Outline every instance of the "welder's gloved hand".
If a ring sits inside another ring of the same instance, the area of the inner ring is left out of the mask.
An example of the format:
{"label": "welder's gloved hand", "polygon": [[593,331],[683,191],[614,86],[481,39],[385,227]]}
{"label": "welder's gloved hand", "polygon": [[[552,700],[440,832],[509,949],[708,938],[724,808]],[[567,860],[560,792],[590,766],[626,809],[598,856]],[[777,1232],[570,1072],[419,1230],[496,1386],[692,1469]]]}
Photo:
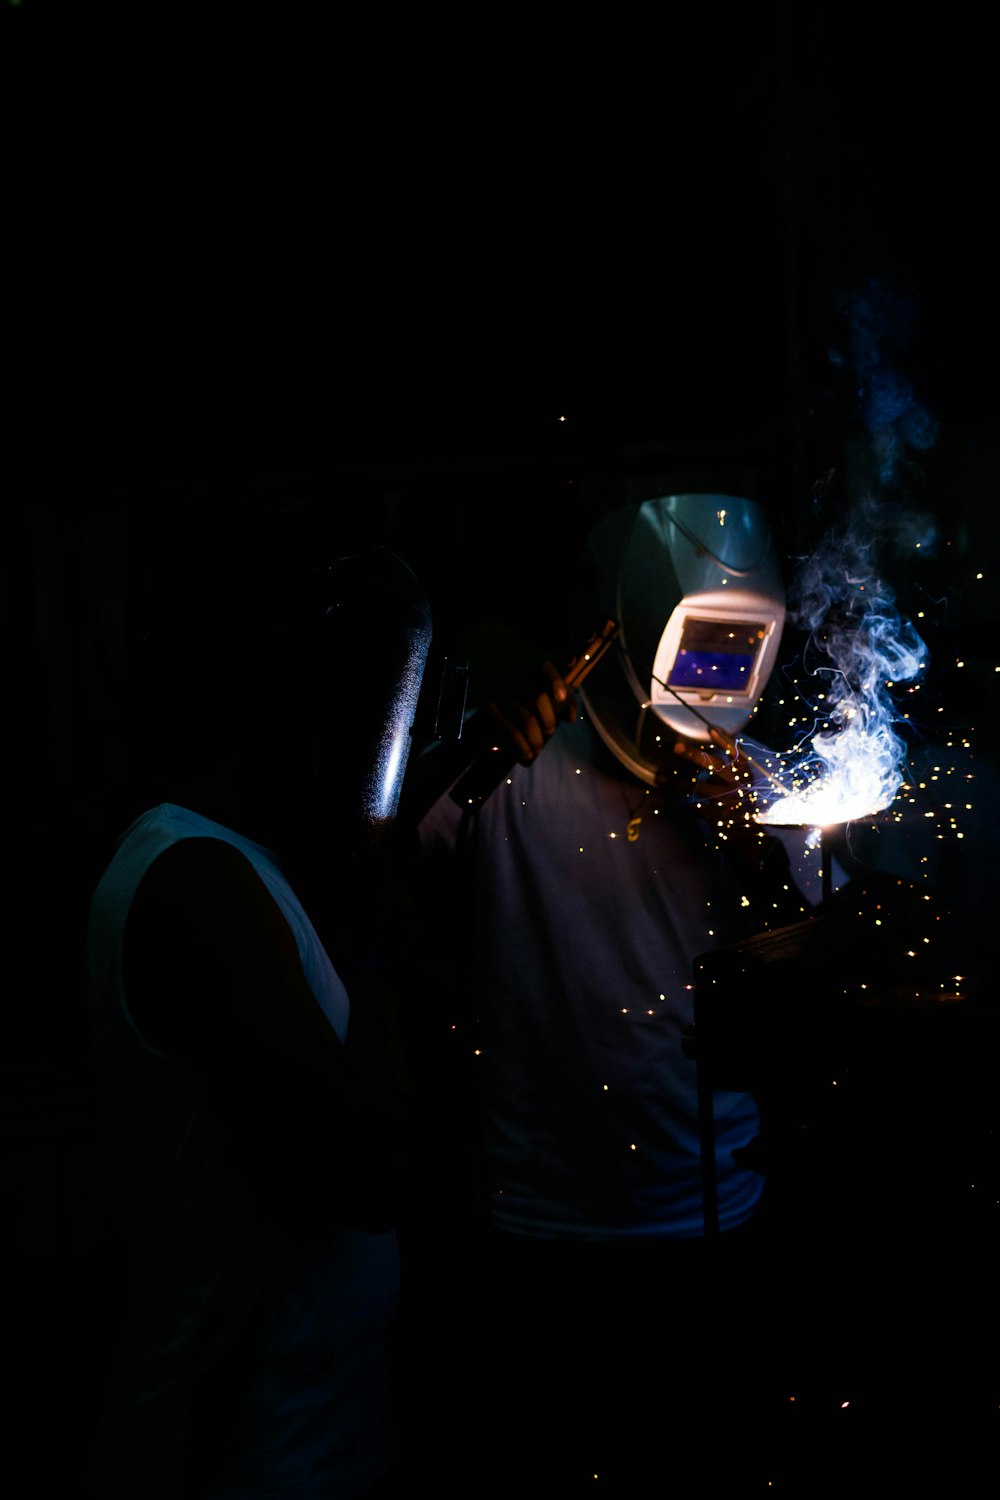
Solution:
{"label": "welder's gloved hand", "polygon": [[717,728],[710,728],[711,744],[679,738],[674,747],[675,754],[691,764],[695,771],[693,781],[695,788],[703,787],[705,796],[718,802],[725,799],[729,806],[736,806],[745,800],[753,786],[752,766],[742,753],[736,740]]}
{"label": "welder's gloved hand", "polygon": [[493,721],[508,739],[522,764],[529,764],[537,757],[561,722],[574,723],[578,715],[578,706],[575,696],[551,661],[545,661],[531,679],[523,679],[495,695],[487,705]]}
{"label": "welder's gloved hand", "polygon": [[754,792],[760,773],[728,735],[713,729],[711,746],[680,740],[675,746],[679,766],[692,766],[694,807],[715,832],[720,845],[730,851],[749,878],[743,892],[742,921],[748,933],[800,921],[804,908],[801,894],[792,876],[787,852],[783,844],[754,819]]}
{"label": "welder's gloved hand", "polygon": [[710,731],[711,744],[680,739],[674,745],[675,755],[691,766],[691,791],[697,811],[726,837],[750,852],[759,848],[766,837],[763,829],[753,820],[754,773],[749,760],[742,754],[736,740],[713,727]]}

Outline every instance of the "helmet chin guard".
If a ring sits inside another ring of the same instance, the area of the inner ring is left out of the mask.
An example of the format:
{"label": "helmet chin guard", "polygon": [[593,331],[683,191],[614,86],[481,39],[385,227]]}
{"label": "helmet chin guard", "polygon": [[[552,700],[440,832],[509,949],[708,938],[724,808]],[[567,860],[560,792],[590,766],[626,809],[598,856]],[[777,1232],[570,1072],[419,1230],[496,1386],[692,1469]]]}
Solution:
{"label": "helmet chin guard", "polygon": [[785,595],[771,530],[762,507],[747,498],[713,494],[684,494],[659,497],[617,512],[595,530],[588,545],[598,573],[601,606],[620,623],[618,649],[611,651],[580,690],[585,710],[607,745],[634,774],[652,784],[673,760],[673,746],[678,736],[706,741],[713,726],[733,735],[750,719],[774,667],[785,618]]}

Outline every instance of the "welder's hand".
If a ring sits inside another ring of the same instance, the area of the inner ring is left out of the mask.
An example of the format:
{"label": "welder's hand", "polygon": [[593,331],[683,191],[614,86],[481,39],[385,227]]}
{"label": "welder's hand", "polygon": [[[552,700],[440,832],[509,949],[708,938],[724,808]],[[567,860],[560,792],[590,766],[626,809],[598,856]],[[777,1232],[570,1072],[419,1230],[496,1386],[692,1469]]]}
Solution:
{"label": "welder's hand", "polygon": [[752,769],[748,760],[741,754],[737,742],[720,730],[713,728],[709,731],[711,744],[680,739],[674,745],[675,754],[692,766],[692,789],[699,811],[716,822],[745,824],[751,811],[750,794],[753,786]]}
{"label": "welder's hand", "polygon": [[738,744],[723,731],[710,729],[712,745],[680,740],[674,746],[682,772],[685,764],[693,768],[692,790],[695,809],[739,863],[754,875],[746,890],[749,914],[770,921],[797,921],[802,913],[801,897],[790,874],[786,849],[755,818],[754,790],[760,770],[740,750]]}
{"label": "welder's hand", "polygon": [[533,681],[521,684],[495,696],[489,703],[489,711],[493,719],[510,740],[521,764],[530,764],[541,751],[560,723],[574,723],[579,713],[576,698],[555,666],[546,660]]}

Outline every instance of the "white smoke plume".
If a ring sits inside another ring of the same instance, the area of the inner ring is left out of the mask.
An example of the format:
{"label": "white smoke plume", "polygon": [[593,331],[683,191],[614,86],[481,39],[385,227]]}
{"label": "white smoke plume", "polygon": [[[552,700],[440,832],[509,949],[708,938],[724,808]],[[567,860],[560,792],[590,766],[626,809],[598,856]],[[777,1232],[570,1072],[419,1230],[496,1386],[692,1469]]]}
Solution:
{"label": "white smoke plume", "polygon": [[874,286],[849,304],[847,350],[830,356],[853,380],[862,433],[855,462],[854,494],[840,523],[832,526],[811,555],[801,560],[790,588],[789,619],[808,633],[803,662],[816,719],[796,748],[771,762],[772,783],[758,795],[758,819],[771,824],[824,826],[859,819],[887,808],[902,785],[907,746],[899,730],[905,718],[896,699],[900,690],[918,682],[927,666],[927,649],[912,622],[901,614],[885,570],[915,551],[929,552],[934,540],[934,525],[908,505],[905,480],[913,474],[912,453],[929,447],[937,437],[936,424],[920,406],[908,382],[894,373],[887,359],[888,345],[908,313],[907,304]]}

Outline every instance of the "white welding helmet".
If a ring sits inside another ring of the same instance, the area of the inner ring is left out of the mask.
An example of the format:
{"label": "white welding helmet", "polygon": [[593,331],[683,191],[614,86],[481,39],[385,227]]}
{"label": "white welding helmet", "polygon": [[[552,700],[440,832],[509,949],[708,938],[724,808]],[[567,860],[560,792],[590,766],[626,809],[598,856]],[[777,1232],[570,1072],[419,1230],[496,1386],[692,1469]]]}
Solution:
{"label": "white welding helmet", "polygon": [[587,545],[597,582],[599,610],[619,622],[618,640],[580,688],[584,708],[601,737],[626,767],[651,784],[673,759],[676,736],[706,741],[713,726],[735,735],[751,718],[773,668],[785,619],[785,593],[770,525],[763,509],[751,499],[715,494],[690,493],[663,496],[617,510],[594,530]]}

